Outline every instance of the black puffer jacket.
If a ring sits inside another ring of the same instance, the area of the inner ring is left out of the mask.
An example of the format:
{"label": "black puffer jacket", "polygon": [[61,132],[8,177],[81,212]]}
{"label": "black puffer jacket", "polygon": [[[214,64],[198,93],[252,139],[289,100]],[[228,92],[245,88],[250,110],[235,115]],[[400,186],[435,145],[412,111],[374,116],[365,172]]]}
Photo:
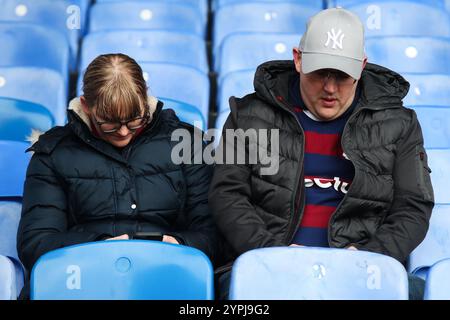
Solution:
{"label": "black puffer jacket", "polygon": [[171,160],[172,146],[178,142],[171,142],[171,133],[179,127],[192,131],[192,127],[179,121],[172,110],[161,110],[162,104],[153,102],[153,120],[141,134],[122,150],[117,149],[108,143],[93,136],[82,113],[78,100],[73,100],[69,112],[69,124],[63,127],[56,127],[40,137],[38,142],[30,148],[34,153],[28,168],[24,192],[22,216],[18,233],[18,250],[20,259],[29,271],[40,256],[51,250],[67,246],[125,234],[133,235],[139,231],[153,231],[174,236],[185,244],[202,250],[213,260],[216,253],[216,231],[208,208],[207,199],[212,167],[204,165],[175,165]]}
{"label": "black puffer jacket", "polygon": [[[347,123],[342,136],[342,145],[345,153],[355,166],[355,176],[347,194],[330,219],[328,234],[330,247],[343,248],[351,244],[360,249],[386,254],[404,262],[409,254],[423,239],[427,231],[434,200],[421,130],[414,111],[403,107],[401,99],[408,93],[409,85],[401,76],[380,66],[368,64],[363,72],[361,82],[361,99]],[[297,75],[292,61],[273,61],[261,65],[256,72],[254,84],[256,92],[240,99],[230,98],[231,113],[223,128],[238,128],[279,129],[280,143],[279,172],[274,175],[261,175],[259,169],[263,166],[260,162],[254,165],[217,165],[214,174],[210,190],[209,203],[217,224],[233,251],[233,257],[255,248],[273,246],[284,246],[290,244],[303,214],[304,202],[303,164],[304,150],[304,132],[287,102],[289,79]]]}

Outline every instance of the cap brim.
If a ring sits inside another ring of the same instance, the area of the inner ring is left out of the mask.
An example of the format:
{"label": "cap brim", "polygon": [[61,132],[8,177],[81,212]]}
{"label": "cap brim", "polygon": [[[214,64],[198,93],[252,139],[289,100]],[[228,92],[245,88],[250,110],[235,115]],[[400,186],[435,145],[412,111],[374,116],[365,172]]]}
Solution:
{"label": "cap brim", "polygon": [[302,72],[306,74],[320,69],[334,69],[339,70],[346,73],[356,80],[359,80],[362,72],[363,61],[358,60],[341,56],[335,55],[316,53],[308,53],[302,52]]}

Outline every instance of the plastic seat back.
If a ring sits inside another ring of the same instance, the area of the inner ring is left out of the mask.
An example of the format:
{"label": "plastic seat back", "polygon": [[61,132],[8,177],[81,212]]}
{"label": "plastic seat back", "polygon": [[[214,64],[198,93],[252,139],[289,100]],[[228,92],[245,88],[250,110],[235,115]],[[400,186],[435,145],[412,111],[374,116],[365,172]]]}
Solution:
{"label": "plastic seat back", "polygon": [[390,257],[370,252],[341,249],[317,248],[310,247],[300,248],[279,247],[273,248],[256,249],[245,253],[238,258],[233,265],[230,290],[230,299],[251,300],[301,300],[305,299],[324,300],[338,300],[342,299],[369,300],[375,299],[402,300],[408,299],[408,285],[407,274],[401,263]]}
{"label": "plastic seat back", "polygon": [[0,67],[0,97],[6,97],[23,100],[39,104],[47,108],[51,113],[55,119],[57,125],[63,125],[66,123],[67,107],[67,87],[61,74],[53,70],[44,68],[26,67]]}
{"label": "plastic seat back", "polygon": [[370,63],[371,62],[393,70],[399,73],[431,73],[450,74],[450,41],[444,38],[420,37],[374,37],[366,39],[366,54]]}
{"label": "plastic seat back", "polygon": [[450,258],[443,260],[439,261],[430,268],[426,282],[424,294],[424,300],[450,300],[450,277],[449,273],[450,267]]}
{"label": "plastic seat back", "polygon": [[132,30],[122,31],[98,32],[87,35],[84,39],[81,56],[80,71],[84,71],[92,60],[95,59],[98,55],[110,53],[123,53],[128,55],[137,61],[144,62],[153,62],[172,63],[190,66],[206,73],[208,72],[208,65],[206,55],[206,45],[204,40],[198,36],[187,34],[166,31]]}
{"label": "plastic seat back", "polygon": [[0,139],[3,140],[24,141],[28,141],[34,130],[45,132],[54,126],[54,119],[50,112],[43,106],[29,102],[15,99],[5,98],[0,98]]}
{"label": "plastic seat back", "polygon": [[148,2],[138,1],[127,1],[125,2],[110,2],[98,3],[92,6],[90,16],[90,32],[124,29],[157,29],[183,32],[195,34],[201,37],[205,37],[205,26],[204,21],[199,10],[187,3],[177,2],[169,4],[159,1]]}
{"label": "plastic seat back", "polygon": [[403,100],[404,104],[407,106],[422,105],[441,106],[450,107],[450,75],[440,74],[415,74],[403,73],[404,78],[410,83],[410,89],[407,95]]}
{"label": "plastic seat back", "polygon": [[31,299],[59,299],[63,300],[80,299],[110,299],[139,300],[143,299],[156,300],[168,299],[173,300],[194,300],[213,299],[213,271],[211,263],[207,257],[199,250],[189,247],[153,241],[133,240],[126,241],[106,241],[90,243],[63,248],[47,253],[40,258],[33,268],[31,276]]}
{"label": "plastic seat back", "polygon": [[419,246],[410,254],[408,264],[408,271],[424,278],[427,278],[429,268],[435,263],[446,258],[450,258],[450,204],[446,205],[436,205],[433,210],[428,231],[425,238]]}

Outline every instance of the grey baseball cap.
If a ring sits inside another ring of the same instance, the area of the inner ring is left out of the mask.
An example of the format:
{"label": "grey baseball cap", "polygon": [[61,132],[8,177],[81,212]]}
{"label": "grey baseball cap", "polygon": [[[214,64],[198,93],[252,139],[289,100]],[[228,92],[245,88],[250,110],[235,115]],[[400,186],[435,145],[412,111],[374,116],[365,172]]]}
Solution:
{"label": "grey baseball cap", "polygon": [[364,28],[360,19],[354,14],[342,8],[330,8],[322,11],[309,19],[306,31],[302,37],[299,48],[302,53],[302,71],[306,74],[321,69],[336,69],[346,73],[355,79],[359,79],[361,75],[363,63],[365,57],[364,46]]}

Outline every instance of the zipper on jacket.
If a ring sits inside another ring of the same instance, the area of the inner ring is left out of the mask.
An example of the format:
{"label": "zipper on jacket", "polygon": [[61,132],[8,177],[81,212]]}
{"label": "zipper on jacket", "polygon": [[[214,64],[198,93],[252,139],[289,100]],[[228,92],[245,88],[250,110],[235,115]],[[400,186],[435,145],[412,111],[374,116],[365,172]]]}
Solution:
{"label": "zipper on jacket", "polygon": [[[347,157],[352,163],[355,169],[355,175],[353,179],[353,181],[354,181],[357,174],[356,166],[355,165],[346,149],[344,144],[343,142],[343,138],[350,122],[365,109],[373,110],[377,111],[386,109],[386,107],[372,108],[364,108],[365,104],[362,103],[360,107],[353,113],[345,124],[341,139],[341,144],[343,151],[347,156]],[[340,209],[342,205],[347,198],[348,193],[352,190],[353,182],[349,187],[348,191],[338,205],[335,210],[330,217],[330,219],[328,225],[328,230],[327,234],[328,238],[328,244],[331,249],[331,226],[336,214]],[[394,106],[393,108],[389,108],[391,109],[395,108]]]}
{"label": "zipper on jacket", "polygon": [[288,246],[292,241],[297,227],[302,218],[305,204],[305,197],[304,192],[301,193],[301,197],[302,207],[298,216],[295,203],[297,192],[298,192],[300,179],[302,179],[301,187],[303,188],[304,183],[304,179],[302,175],[303,171],[305,136],[304,131],[299,121],[297,116],[291,111],[289,107],[281,96],[281,100],[274,96],[273,92],[270,90],[272,97],[277,103],[280,107],[286,111],[292,116],[294,117],[300,129],[302,135],[302,139],[303,151],[301,155],[300,162],[299,160],[300,165],[297,169],[293,195],[291,201],[291,216],[289,220],[288,226],[288,230],[284,239],[284,241]]}

